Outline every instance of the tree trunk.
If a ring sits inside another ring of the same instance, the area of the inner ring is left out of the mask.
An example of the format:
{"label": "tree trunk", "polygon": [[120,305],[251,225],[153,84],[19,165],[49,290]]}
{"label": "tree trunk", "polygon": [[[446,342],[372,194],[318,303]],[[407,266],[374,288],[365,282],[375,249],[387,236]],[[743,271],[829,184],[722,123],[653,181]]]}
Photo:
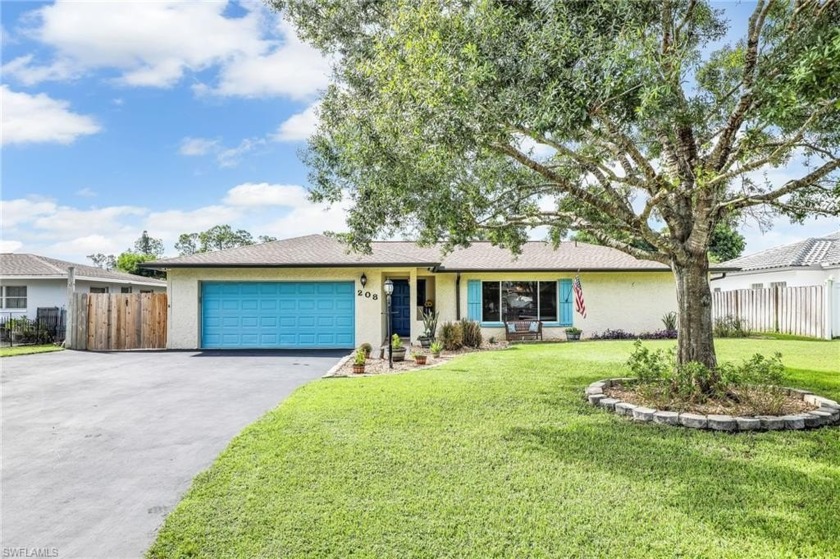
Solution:
{"label": "tree trunk", "polygon": [[676,279],[678,307],[678,364],[682,365],[689,362],[698,362],[711,369],[716,369],[717,363],[713,339],[712,300],[708,274],[708,257],[704,254],[700,256],[693,256],[686,262],[672,261],[672,268]]}

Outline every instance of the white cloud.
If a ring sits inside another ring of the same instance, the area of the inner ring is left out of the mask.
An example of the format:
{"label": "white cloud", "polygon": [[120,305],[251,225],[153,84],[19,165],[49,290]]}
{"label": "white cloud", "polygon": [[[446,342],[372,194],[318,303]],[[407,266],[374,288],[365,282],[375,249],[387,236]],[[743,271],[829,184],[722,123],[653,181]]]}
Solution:
{"label": "white cloud", "polygon": [[217,150],[219,144],[219,140],[213,140],[206,138],[198,138],[186,137],[182,139],[179,149],[179,154],[187,156],[202,156]]}
{"label": "white cloud", "polygon": [[257,56],[239,55],[223,67],[220,73],[218,85],[208,91],[217,95],[226,96],[259,97],[282,96],[300,100],[308,98],[328,85],[329,64],[317,50],[301,42],[291,26],[284,23],[277,27],[284,40],[282,44],[272,46],[270,50]]}
{"label": "white cloud", "polygon": [[218,152],[216,157],[219,165],[224,168],[234,167],[239,164],[243,157],[247,154],[265,145],[267,141],[263,138],[245,138],[236,147],[223,149]]}
{"label": "white cloud", "polygon": [[242,139],[239,144],[233,147],[226,147],[221,144],[220,140],[213,140],[205,138],[197,138],[187,137],[183,139],[179,148],[179,154],[186,156],[197,156],[214,155],[217,162],[220,167],[225,168],[235,167],[240,163],[244,156],[266,145],[267,139],[259,137]]}
{"label": "white cloud", "polygon": [[133,230],[134,228],[125,224],[126,218],[134,218],[145,215],[148,211],[144,208],[135,206],[114,206],[99,208],[82,209],[65,206],[59,206],[52,214],[39,216],[31,220],[31,225],[34,229],[46,232],[58,236],[84,235],[93,231],[101,232],[106,236],[111,233],[117,233],[127,228]]}
{"label": "white cloud", "polygon": [[97,192],[92,189],[88,187],[75,191],[75,195],[82,197],[88,198],[97,197]]}
{"label": "white cloud", "polygon": [[51,98],[45,94],[30,95],[26,93],[12,91],[4,84],[0,89],[0,104],[2,111],[2,144],[47,143],[71,144],[79,137],[99,132],[101,128],[93,118],[70,111],[68,102]]}
{"label": "white cloud", "polygon": [[809,218],[802,224],[792,224],[787,217],[779,216],[773,220],[771,228],[763,230],[754,222],[749,222],[739,230],[744,235],[746,242],[745,255],[756,253],[767,249],[797,242],[810,237],[821,237],[840,231],[840,221],[836,218]]}
{"label": "white cloud", "polygon": [[15,252],[23,246],[23,243],[13,240],[0,240],[0,252],[5,253]]}
{"label": "white cloud", "polygon": [[349,230],[346,223],[347,211],[347,204],[340,204],[327,208],[310,204],[310,205],[296,208],[285,216],[270,223],[267,229],[270,234],[281,239],[311,234],[319,234],[325,231],[342,232]]}
{"label": "white cloud", "polygon": [[99,253],[108,254],[118,254],[122,252],[132,244],[135,237],[140,236],[133,233],[128,233],[120,236],[98,234],[88,235],[60,241],[50,245],[48,249],[52,254],[62,254],[75,255],[70,260],[79,263],[87,263],[86,256],[89,254]]}
{"label": "white cloud", "polygon": [[42,216],[54,214],[58,207],[55,201],[40,197],[34,196],[29,198],[0,201],[0,217],[2,217],[2,225],[4,233],[8,230],[13,229],[18,225],[24,223],[29,222]]}
{"label": "white cloud", "polygon": [[545,144],[539,143],[530,137],[520,134],[514,134],[514,147],[516,147],[525,153],[530,153],[536,160],[544,160],[554,155],[556,151],[555,149]]}
{"label": "white cloud", "polygon": [[322,232],[326,230],[346,231],[346,204],[327,209],[308,201],[306,189],[298,185],[255,182],[239,184],[229,189],[219,203],[195,208],[173,208],[158,210],[135,206],[84,207],[60,204],[55,200],[39,197],[0,201],[2,216],[2,239],[10,239],[0,246],[5,250],[21,250],[81,263],[86,262],[86,255],[93,253],[117,254],[131,247],[143,230],[165,242],[166,254],[175,255],[174,245],[180,234],[203,231],[215,225],[226,224],[249,231],[255,236],[266,234],[282,238]]}
{"label": "white cloud", "polygon": [[301,112],[293,115],[281,124],[276,132],[271,138],[277,141],[288,141],[290,142],[307,140],[316,130],[319,121],[317,112],[320,104],[316,102],[311,105]]}
{"label": "white cloud", "polygon": [[29,26],[21,32],[53,49],[52,57],[41,62],[32,55],[21,56],[3,66],[4,75],[31,86],[44,81],[74,79],[102,69],[117,71],[116,84],[132,87],[170,87],[180,82],[187,72],[196,73],[211,69],[217,71],[209,84],[198,83],[194,88],[197,93],[209,93],[224,96],[257,97],[284,96],[296,99],[307,99],[326,86],[329,64],[316,50],[300,41],[291,27],[283,22],[276,13],[256,2],[239,3],[246,13],[241,17],[225,18],[226,2],[187,2],[167,0],[152,2],[119,2],[109,4],[106,10],[99,3],[59,1],[29,13]]}
{"label": "white cloud", "polygon": [[307,191],[299,185],[281,185],[265,183],[244,183],[229,190],[224,202],[232,206],[249,206],[253,207],[270,206],[304,207],[312,204],[307,199]]}
{"label": "white cloud", "polygon": [[220,224],[232,224],[240,219],[244,213],[239,209],[221,205],[213,205],[191,210],[173,209],[162,211],[151,212],[145,221],[144,229],[148,230],[150,235],[164,238],[164,240],[173,244],[181,233],[199,232]]}

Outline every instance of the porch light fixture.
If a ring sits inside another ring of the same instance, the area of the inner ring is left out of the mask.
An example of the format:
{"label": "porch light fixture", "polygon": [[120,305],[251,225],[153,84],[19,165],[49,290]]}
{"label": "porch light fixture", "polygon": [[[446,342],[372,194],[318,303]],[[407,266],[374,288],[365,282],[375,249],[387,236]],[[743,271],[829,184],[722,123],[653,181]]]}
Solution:
{"label": "porch light fixture", "polygon": [[388,278],[384,283],[384,290],[386,295],[387,311],[387,332],[388,336],[386,341],[388,350],[389,364],[389,369],[393,369],[393,355],[392,357],[393,348],[391,344],[392,328],[392,312],[391,307],[392,299],[392,295],[394,288],[393,282]]}
{"label": "porch light fixture", "polygon": [[363,272],[360,278],[360,282],[363,288],[364,287],[365,287],[367,282],[367,278],[365,274]]}

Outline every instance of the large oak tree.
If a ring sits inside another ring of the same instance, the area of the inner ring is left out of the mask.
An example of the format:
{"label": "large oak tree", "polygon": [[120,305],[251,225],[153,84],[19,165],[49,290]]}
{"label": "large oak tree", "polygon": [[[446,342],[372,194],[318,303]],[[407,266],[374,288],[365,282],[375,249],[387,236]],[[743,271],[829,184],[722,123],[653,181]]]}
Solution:
{"label": "large oak tree", "polygon": [[[837,215],[840,208],[838,141],[840,134],[840,2],[833,0],[759,0],[737,42],[726,43],[728,22],[704,0],[600,0],[578,1],[518,0],[274,0],[305,38],[335,60],[335,73],[320,108],[321,123],[307,150],[315,200],[351,199],[349,243],[362,250],[376,236],[405,231],[424,241],[459,246],[481,237],[516,250],[535,226],[548,226],[557,241],[570,230],[589,233],[600,242],[638,257],[667,263],[674,272],[679,305],[679,361],[716,366],[708,280],[710,240],[717,225],[736,216],[787,214],[796,220],[812,214]],[[761,172],[802,160],[807,164],[799,175],[779,183],[764,179]]]}

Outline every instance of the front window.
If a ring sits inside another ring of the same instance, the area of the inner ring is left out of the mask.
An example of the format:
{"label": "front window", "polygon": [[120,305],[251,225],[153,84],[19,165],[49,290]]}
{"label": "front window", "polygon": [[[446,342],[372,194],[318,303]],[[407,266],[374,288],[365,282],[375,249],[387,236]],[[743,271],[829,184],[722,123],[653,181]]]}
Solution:
{"label": "front window", "polygon": [[107,287],[90,287],[89,293],[94,294],[100,294],[107,293],[109,292]]}
{"label": "front window", "polygon": [[545,322],[554,322],[558,321],[557,310],[557,282],[517,281],[484,281],[482,285],[482,322],[494,322],[524,320],[539,320]]}
{"label": "front window", "polygon": [[3,288],[4,293],[3,306],[8,309],[27,309],[27,286],[7,286]]}

